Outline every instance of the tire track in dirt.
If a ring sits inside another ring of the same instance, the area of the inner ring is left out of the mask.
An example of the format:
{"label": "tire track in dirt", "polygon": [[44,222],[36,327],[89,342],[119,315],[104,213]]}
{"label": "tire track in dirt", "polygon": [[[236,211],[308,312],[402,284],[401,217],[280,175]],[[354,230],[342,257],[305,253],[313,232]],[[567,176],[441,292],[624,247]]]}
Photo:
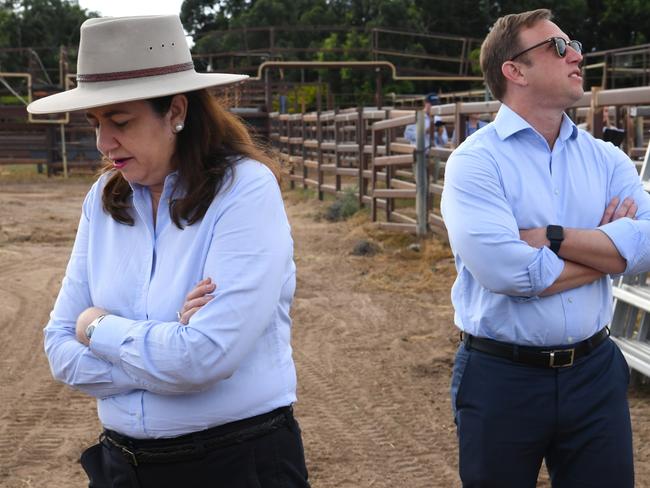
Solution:
{"label": "tire track in dirt", "polygon": [[[30,186],[17,184],[11,192],[4,188],[0,195],[0,219],[4,224],[5,240],[0,243],[0,311],[0,370],[3,376],[0,392],[4,405],[0,417],[0,487],[44,486],[63,487],[83,485],[80,468],[75,462],[84,443],[90,440],[90,428],[95,425],[94,401],[52,380],[43,349],[43,329],[56,296],[69,254],[69,248],[74,236],[80,207],[87,185],[68,185],[64,188],[50,185],[48,192],[23,192]],[[50,239],[47,232],[50,228],[54,233]],[[51,207],[54,201],[58,202],[55,210]]]}
{"label": "tire track in dirt", "polygon": [[[297,414],[303,428],[309,468],[315,487],[438,487],[451,488],[458,485],[455,465],[454,434],[447,428],[444,436],[440,436],[440,423],[436,417],[451,417],[450,413],[437,411],[424,398],[431,388],[427,377],[392,362],[404,353],[402,335],[417,327],[430,333],[426,320],[433,309],[430,296],[422,303],[404,296],[366,290],[363,281],[365,261],[348,256],[351,245],[342,244],[333,234],[324,242],[315,242],[302,234],[324,235],[323,226],[302,219],[290,210],[295,240],[298,271],[297,293],[293,308],[294,326],[294,348],[300,388]],[[446,395],[450,362],[437,371],[443,380]],[[429,344],[407,344],[419,349],[417,353],[426,358]]]}
{"label": "tire track in dirt", "polygon": [[26,339],[21,347],[15,349],[12,354],[3,354],[0,358],[0,369],[3,375],[3,389],[16,380],[22,380],[23,371],[32,367],[36,364],[44,362],[42,329],[45,323],[61,278],[62,259],[48,257],[46,252],[41,256],[33,256],[28,246],[23,246],[23,252],[29,256],[16,262],[11,262],[4,266],[6,260],[0,259],[3,269],[3,277],[6,277],[0,285],[0,301],[2,305],[4,318],[0,323],[0,343],[10,344],[14,341],[18,330]]}
{"label": "tire track in dirt", "polygon": [[[356,466],[356,475],[360,478],[353,480],[343,479],[337,480],[334,473],[330,473],[330,479],[327,486],[345,486],[346,482],[354,482],[353,486],[383,486],[388,487],[401,486],[405,476],[409,479],[421,482],[410,482],[408,486],[431,486],[431,476],[435,465],[432,454],[435,448],[429,436],[432,432],[420,436],[414,435],[413,425],[402,426],[395,418],[400,413],[409,415],[414,412],[399,412],[403,408],[398,405],[390,392],[383,398],[376,398],[373,402],[353,393],[360,385],[349,385],[349,391],[341,390],[340,385],[330,381],[320,368],[317,361],[311,361],[303,354],[298,354],[297,359],[300,365],[301,379],[323,402],[317,403],[316,412],[310,412],[310,417],[315,416],[328,425],[330,432],[318,432],[325,442],[334,438],[339,438],[338,444],[345,442],[353,457],[351,465]],[[385,471],[386,466],[390,466],[392,472],[378,477],[377,473]],[[323,448],[318,441],[311,448]],[[419,425],[420,430],[429,431],[424,426]],[[453,486],[451,482],[445,486]]]}

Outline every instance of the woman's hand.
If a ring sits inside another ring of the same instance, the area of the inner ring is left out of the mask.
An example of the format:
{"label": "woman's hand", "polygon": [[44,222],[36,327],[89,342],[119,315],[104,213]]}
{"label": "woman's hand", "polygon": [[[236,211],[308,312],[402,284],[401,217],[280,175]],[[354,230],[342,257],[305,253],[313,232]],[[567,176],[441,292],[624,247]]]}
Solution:
{"label": "woman's hand", "polygon": [[206,278],[198,283],[194,289],[188,293],[186,300],[182,308],[178,313],[179,314],[178,321],[183,324],[187,325],[191,317],[203,306],[213,299],[214,295],[210,295],[216,288],[216,284],[212,282],[211,278]]}
{"label": "woman's hand", "polygon": [[106,315],[108,312],[98,307],[89,307],[80,314],[77,319],[76,324],[76,337],[78,341],[87,346],[89,345],[89,341],[86,335],[86,329],[90,323],[98,317],[102,315]]}

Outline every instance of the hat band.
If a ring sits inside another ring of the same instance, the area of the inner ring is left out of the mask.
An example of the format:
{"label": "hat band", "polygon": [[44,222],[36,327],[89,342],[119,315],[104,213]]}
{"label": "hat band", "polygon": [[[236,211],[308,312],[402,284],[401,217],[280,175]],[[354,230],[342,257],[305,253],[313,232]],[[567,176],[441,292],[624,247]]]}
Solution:
{"label": "hat band", "polygon": [[113,81],[130,79],[169,74],[184,71],[193,70],[194,68],[193,62],[184,63],[160,67],[127,71],[90,74],[77,74],[76,78],[78,82],[90,83],[94,82]]}

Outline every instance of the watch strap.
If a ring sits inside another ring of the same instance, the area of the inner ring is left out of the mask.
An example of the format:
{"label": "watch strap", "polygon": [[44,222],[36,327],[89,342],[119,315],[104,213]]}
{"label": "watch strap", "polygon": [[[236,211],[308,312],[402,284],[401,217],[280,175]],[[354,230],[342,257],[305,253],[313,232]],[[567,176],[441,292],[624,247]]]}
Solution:
{"label": "watch strap", "polygon": [[550,247],[551,251],[558,255],[562,242],[564,239],[564,227],[557,225],[548,225],[546,229],[546,236],[550,243]]}
{"label": "watch strap", "polygon": [[95,318],[86,328],[85,333],[86,337],[90,340],[93,334],[95,329],[100,322],[105,318],[107,314],[103,314]]}
{"label": "watch strap", "polygon": [[557,256],[559,252],[561,246],[562,240],[558,240],[554,239],[552,240],[550,240],[550,248]]}

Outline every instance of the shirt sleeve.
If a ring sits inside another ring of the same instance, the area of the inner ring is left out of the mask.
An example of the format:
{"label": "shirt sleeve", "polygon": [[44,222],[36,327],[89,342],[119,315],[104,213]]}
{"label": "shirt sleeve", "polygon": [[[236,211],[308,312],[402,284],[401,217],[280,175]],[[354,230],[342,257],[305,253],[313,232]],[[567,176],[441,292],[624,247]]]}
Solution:
{"label": "shirt sleeve", "polygon": [[446,167],[441,207],[451,246],[455,254],[459,255],[467,269],[480,284],[491,292],[516,297],[535,297],[555,282],[564,267],[564,262],[545,246],[537,250],[520,239],[517,222],[504,192],[498,170],[488,156],[455,152],[450,158]]}
{"label": "shirt sleeve", "polygon": [[404,134],[404,138],[406,138],[411,144],[415,144],[416,142],[416,126],[415,124],[411,124],[406,126]]}
{"label": "shirt sleeve", "polygon": [[616,161],[610,184],[609,201],[615,197],[619,197],[621,201],[627,197],[633,198],[638,207],[635,219],[627,218],[622,218],[599,227],[612,241],[620,254],[627,262],[625,274],[635,274],[650,271],[650,196],[645,190],[634,165],[622,151],[612,146],[611,150],[614,154],[610,155]]}
{"label": "shirt sleeve", "polygon": [[192,316],[187,327],[175,322],[160,322],[107,316],[94,333],[90,346],[93,352],[145,383],[147,388],[171,394],[178,394],[202,391],[213,384],[234,374],[244,358],[250,353],[265,330],[273,324],[284,283],[294,274],[287,274],[288,267],[293,265],[293,245],[281,195],[277,182],[270,172],[266,171],[262,177],[244,178],[237,182],[220,203],[204,268],[204,278],[211,277],[217,286],[213,299]]}
{"label": "shirt sleeve", "polygon": [[142,387],[125,373],[119,365],[114,365],[92,353],[88,347],[77,341],[75,333],[77,318],[82,311],[93,305],[90,296],[87,277],[87,252],[89,229],[89,208],[97,190],[96,184],[85,198],[76,238],[60,291],[48,323],[44,330],[44,339],[45,350],[54,378],[87,394],[100,398],[128,392]]}
{"label": "shirt sleeve", "polygon": [[446,128],[443,128],[443,130],[441,136],[441,143],[443,146],[447,144],[449,141],[448,133]]}

